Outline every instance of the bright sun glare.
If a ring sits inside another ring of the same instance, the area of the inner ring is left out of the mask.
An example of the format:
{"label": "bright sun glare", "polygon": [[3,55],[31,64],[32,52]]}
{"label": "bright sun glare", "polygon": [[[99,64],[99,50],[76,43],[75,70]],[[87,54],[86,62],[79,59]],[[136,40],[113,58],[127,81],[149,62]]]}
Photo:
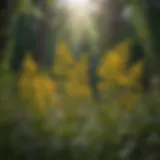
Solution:
{"label": "bright sun glare", "polygon": [[89,0],[68,0],[68,4],[72,6],[77,6],[81,5],[85,6],[88,5]]}
{"label": "bright sun glare", "polygon": [[74,40],[75,39],[81,39],[82,33],[83,32],[86,30],[88,31],[93,22],[92,21],[92,11],[93,13],[95,3],[91,0],[59,0],[60,4],[64,5],[63,6],[68,8],[68,12],[69,14],[68,19],[69,29]]}

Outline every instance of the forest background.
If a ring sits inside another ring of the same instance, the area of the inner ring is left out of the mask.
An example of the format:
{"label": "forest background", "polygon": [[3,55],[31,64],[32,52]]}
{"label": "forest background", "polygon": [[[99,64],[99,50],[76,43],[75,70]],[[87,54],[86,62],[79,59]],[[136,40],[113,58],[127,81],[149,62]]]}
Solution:
{"label": "forest background", "polygon": [[[14,159],[62,159],[66,158],[75,160],[82,159],[96,160],[101,159],[106,159],[113,160],[120,159],[124,160],[141,159],[147,159],[158,160],[160,157],[159,151],[160,143],[160,131],[159,127],[160,119],[158,80],[155,82],[154,76],[157,76],[159,61],[152,47],[159,42],[159,34],[154,35],[152,31],[156,30],[159,24],[158,17],[153,22],[153,29],[147,22],[147,9],[142,5],[142,1],[132,0],[123,2],[119,0],[85,1],[65,1],[67,2],[51,0],[43,1],[34,0],[30,1],[22,0],[16,0],[8,4],[1,14],[1,36],[0,93],[0,145],[0,156],[7,160]],[[139,52],[133,53],[140,59],[129,68],[126,66],[131,56],[131,46],[137,39],[141,42],[145,54],[141,59]],[[143,68],[149,60],[149,68],[154,74],[149,75],[151,82],[151,88],[149,92],[143,92],[143,85],[139,82],[144,72]],[[160,13],[156,7],[152,12]],[[147,1],[148,5],[152,4]]]}

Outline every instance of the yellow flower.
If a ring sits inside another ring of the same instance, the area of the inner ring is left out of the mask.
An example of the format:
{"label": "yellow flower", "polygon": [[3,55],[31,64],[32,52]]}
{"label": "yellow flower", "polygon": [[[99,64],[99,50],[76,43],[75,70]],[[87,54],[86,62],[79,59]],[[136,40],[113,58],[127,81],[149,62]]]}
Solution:
{"label": "yellow flower", "polygon": [[73,68],[74,63],[75,63],[73,58],[69,50],[69,49],[68,45],[64,42],[61,42],[57,47],[55,59],[55,63],[52,70],[56,75],[67,76],[71,68]]}
{"label": "yellow flower", "polygon": [[27,57],[24,62],[23,65],[23,71],[29,73],[34,74],[32,73],[36,73],[37,69],[36,63],[35,63],[31,57]]}
{"label": "yellow flower", "polygon": [[41,92],[42,90],[42,88],[44,84],[43,79],[42,81],[41,77],[37,76],[33,79],[32,85],[35,92]]}
{"label": "yellow flower", "polygon": [[39,109],[43,112],[44,112],[46,108],[46,104],[44,98],[42,94],[36,94],[35,99],[35,103],[37,104],[35,104],[38,108]]}
{"label": "yellow flower", "polygon": [[54,91],[56,91],[56,86],[55,82],[48,77],[44,77],[43,81],[44,85],[44,87],[43,85],[46,95],[47,96],[48,96],[52,94],[53,94]]}
{"label": "yellow flower", "polygon": [[32,78],[26,75],[27,74],[22,74],[20,78],[19,79],[18,84],[20,91],[21,94],[25,97],[29,95],[31,91]]}
{"label": "yellow flower", "polygon": [[[120,85],[127,87],[135,86],[136,84],[138,87],[138,81],[137,81],[141,75],[141,70],[142,72],[141,66],[142,68],[142,62],[135,65],[126,75],[126,65],[128,58],[129,53],[129,49],[130,45],[132,42],[131,40],[125,40],[117,45],[117,46],[108,52],[106,53],[101,62],[101,64],[99,68],[98,69],[98,73],[102,78],[106,79],[106,86],[109,85],[111,85],[110,86],[115,84]],[[105,83],[104,81],[103,83]],[[104,84],[103,86],[105,86]]]}

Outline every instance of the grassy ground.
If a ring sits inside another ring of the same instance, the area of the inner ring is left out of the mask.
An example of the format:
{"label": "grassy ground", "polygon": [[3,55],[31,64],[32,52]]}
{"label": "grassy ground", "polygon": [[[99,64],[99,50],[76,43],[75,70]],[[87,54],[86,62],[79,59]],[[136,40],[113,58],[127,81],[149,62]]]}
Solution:
{"label": "grassy ground", "polygon": [[23,99],[21,95],[17,93],[15,86],[16,82],[14,76],[8,71],[1,68],[0,74],[0,145],[0,158],[7,160],[14,159],[28,160],[32,159],[36,160],[37,159],[47,160],[54,159],[60,160],[67,159],[78,160],[82,159],[89,160],[101,160],[105,159],[112,160],[124,160],[145,159],[158,160],[160,157],[159,151],[160,145],[160,128],[159,130],[160,121],[159,117],[160,112],[158,98],[154,99],[156,97],[152,95],[145,96],[145,101],[141,98],[137,104],[132,107],[132,110],[127,110],[122,105],[118,105],[114,94],[108,94],[107,98],[100,103],[97,103],[90,101],[65,95],[56,95],[59,103],[51,107],[41,110],[33,105],[29,100]]}

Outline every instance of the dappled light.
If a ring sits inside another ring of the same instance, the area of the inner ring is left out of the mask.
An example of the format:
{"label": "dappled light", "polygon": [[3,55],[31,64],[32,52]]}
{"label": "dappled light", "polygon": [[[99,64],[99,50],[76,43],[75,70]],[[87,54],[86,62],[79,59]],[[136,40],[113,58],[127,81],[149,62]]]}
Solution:
{"label": "dappled light", "polygon": [[5,3],[8,1],[1,0],[0,24],[0,158],[6,160],[83,160],[160,160],[160,155],[159,151],[160,145],[160,132],[159,128],[160,122],[160,102],[159,98],[160,92],[160,65],[160,49],[159,44],[160,36],[159,32],[160,24],[159,17],[160,13],[155,4],[148,1],[143,6],[142,1],[100,0],[18,0]]}

